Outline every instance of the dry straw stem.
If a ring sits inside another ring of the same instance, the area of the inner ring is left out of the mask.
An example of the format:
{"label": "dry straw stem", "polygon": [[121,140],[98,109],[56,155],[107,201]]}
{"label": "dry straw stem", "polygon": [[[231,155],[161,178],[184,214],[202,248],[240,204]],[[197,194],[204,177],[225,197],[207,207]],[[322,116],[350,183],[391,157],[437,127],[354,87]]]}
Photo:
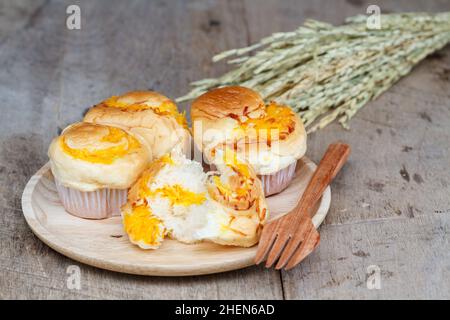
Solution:
{"label": "dry straw stem", "polygon": [[392,86],[397,80],[411,71],[412,67],[431,53],[444,47],[450,40],[450,12],[436,14],[420,13],[410,13],[381,15],[381,29],[371,29],[367,28],[367,16],[360,15],[346,19],[346,23],[340,27],[313,20],[308,20],[294,32],[276,33],[248,47],[226,51],[213,57],[214,62],[228,58],[228,63],[236,67],[218,78],[205,79],[191,83],[193,89],[186,95],[177,99],[179,102],[193,99],[213,88],[229,85],[240,85],[249,87],[261,93],[266,101],[274,100],[279,103],[288,105],[301,116],[309,133],[327,126],[336,119],[347,129],[349,121],[359,109]]}

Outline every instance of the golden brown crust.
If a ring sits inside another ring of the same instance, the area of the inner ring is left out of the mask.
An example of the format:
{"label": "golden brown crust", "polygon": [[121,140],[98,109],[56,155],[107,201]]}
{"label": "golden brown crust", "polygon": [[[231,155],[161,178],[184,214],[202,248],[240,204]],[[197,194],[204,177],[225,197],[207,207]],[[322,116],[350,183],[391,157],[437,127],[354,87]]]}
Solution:
{"label": "golden brown crust", "polygon": [[[202,150],[208,159],[211,149],[228,147],[234,149],[243,158],[253,166],[258,174],[272,174],[287,167],[302,157],[306,151],[306,132],[300,117],[288,107],[271,103],[265,106],[258,94],[249,89],[240,87],[226,87],[220,89],[216,89],[202,95],[193,102],[191,114],[193,122],[193,131],[194,141],[197,147]],[[250,114],[248,110],[254,110]]]}
{"label": "golden brown crust", "polygon": [[264,110],[264,101],[258,93],[250,89],[239,86],[227,86],[209,91],[195,99],[192,104],[191,111],[191,116],[193,121],[202,118],[213,120],[228,117],[236,117],[240,118],[245,117],[256,117]]}
{"label": "golden brown crust", "polygon": [[48,153],[53,174],[62,185],[82,191],[92,191],[103,188],[120,189],[128,189],[148,164],[149,158],[148,151],[140,137],[134,135],[121,128],[88,123],[77,123],[66,128],[60,136],[55,138],[50,145]]}
{"label": "golden brown crust", "polygon": [[132,91],[118,97],[117,101],[120,103],[128,104],[128,105],[145,103],[145,104],[150,106],[157,107],[165,102],[174,103],[169,98],[157,92],[153,91]]}
{"label": "golden brown crust", "polygon": [[174,102],[162,94],[152,91],[133,91],[122,95],[109,98],[90,109],[84,117],[85,122],[96,123],[123,127],[132,132],[143,137],[146,141],[154,158],[157,158],[168,152],[177,144],[182,144],[184,152],[190,149],[190,134],[187,128],[187,123],[184,115],[179,113]]}

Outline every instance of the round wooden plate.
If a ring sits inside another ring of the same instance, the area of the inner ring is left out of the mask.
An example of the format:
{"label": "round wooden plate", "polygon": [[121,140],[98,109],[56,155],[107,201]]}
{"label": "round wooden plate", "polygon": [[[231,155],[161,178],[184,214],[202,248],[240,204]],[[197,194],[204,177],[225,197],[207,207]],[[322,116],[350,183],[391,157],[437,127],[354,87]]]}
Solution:
{"label": "round wooden plate", "polygon": [[[160,248],[156,250],[143,250],[130,243],[122,227],[121,218],[117,217],[103,220],[87,220],[75,217],[66,212],[59,200],[48,162],[28,182],[22,196],[22,208],[27,222],[36,236],[53,249],[75,260],[97,267],[114,271],[135,274],[161,276],[180,276],[210,274],[243,268],[254,264],[253,260],[258,246],[246,248],[219,245],[211,243],[203,243],[187,245],[174,240],[165,240]],[[290,186],[281,193],[267,198],[271,219],[278,217],[286,213],[294,207],[305,188],[316,166],[312,161],[305,157],[298,162],[296,176]],[[314,211],[313,222],[317,228],[322,222],[328,211],[331,198],[329,186]]]}

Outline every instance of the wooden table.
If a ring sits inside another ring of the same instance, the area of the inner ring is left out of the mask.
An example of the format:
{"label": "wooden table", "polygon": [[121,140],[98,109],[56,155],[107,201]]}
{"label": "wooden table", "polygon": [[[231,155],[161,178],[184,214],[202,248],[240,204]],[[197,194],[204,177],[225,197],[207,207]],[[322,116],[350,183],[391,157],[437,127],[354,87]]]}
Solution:
{"label": "wooden table", "polygon": [[[328,217],[320,230],[322,238],[320,247],[298,267],[287,273],[257,267],[204,277],[166,278],[133,276],[105,271],[77,263],[51,250],[34,236],[23,218],[20,203],[21,193],[29,177],[47,161],[46,151],[50,140],[65,126],[80,119],[86,108],[110,95],[138,88],[159,90],[174,98],[186,93],[190,81],[217,75],[228,69],[225,64],[213,65],[210,60],[213,54],[226,49],[248,45],[273,32],[293,30],[309,17],[338,24],[347,16],[365,12],[368,4],[379,4],[383,12],[414,11],[450,11],[449,1],[307,1],[189,1],[54,1],[10,0],[0,4],[0,248],[0,298],[51,298],[202,299],[206,298],[303,299],[450,298],[450,67],[450,47],[446,48],[430,57],[386,93],[360,111],[352,121],[349,132],[335,124],[309,136],[307,156],[318,161],[329,143],[339,139],[348,142],[353,148],[352,158],[332,186],[332,203]],[[66,25],[66,7],[73,3],[81,6],[82,30],[67,30]],[[81,270],[81,290],[67,288],[67,267],[77,264]],[[381,289],[369,289],[367,283],[379,267]]]}

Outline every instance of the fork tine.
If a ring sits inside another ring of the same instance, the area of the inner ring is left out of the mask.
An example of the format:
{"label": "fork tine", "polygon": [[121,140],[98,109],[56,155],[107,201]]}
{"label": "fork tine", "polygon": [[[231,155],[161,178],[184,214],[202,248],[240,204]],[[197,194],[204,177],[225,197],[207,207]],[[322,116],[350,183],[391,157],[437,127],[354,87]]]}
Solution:
{"label": "fork tine", "polygon": [[265,266],[268,268],[272,266],[276,261],[279,257],[288,242],[289,242],[290,238],[290,234],[287,232],[281,232],[276,239],[274,244],[268,254],[267,260]]}
{"label": "fork tine", "polygon": [[296,266],[299,263],[316,248],[320,241],[320,235],[316,229],[312,228],[305,239],[300,246],[292,256],[287,264],[285,268],[285,270],[289,270]]}
{"label": "fork tine", "polygon": [[260,238],[257,252],[255,258],[255,264],[260,264],[265,258],[267,254],[271,248],[275,239],[277,235],[276,230],[279,222],[280,221],[276,220],[267,224],[264,228]]}
{"label": "fork tine", "polygon": [[284,249],[276,265],[275,269],[280,269],[284,267],[289,260],[293,255],[299,246],[305,239],[306,238],[305,231],[309,228],[314,228],[314,226],[313,225],[308,223],[308,221],[303,221],[299,228],[294,234],[294,235]]}
{"label": "fork tine", "polygon": [[277,224],[263,231],[263,233],[255,260],[257,264],[263,261],[266,254],[268,255],[266,263],[266,267],[271,267],[276,260],[279,260],[275,268],[279,269],[285,266],[286,270],[291,269],[313,251],[318,244],[320,239],[320,235],[312,224],[308,212],[320,198],[326,188],[337,174],[347,160],[351,149],[348,145],[338,142],[329,146],[296,206],[285,216],[281,218]]}

